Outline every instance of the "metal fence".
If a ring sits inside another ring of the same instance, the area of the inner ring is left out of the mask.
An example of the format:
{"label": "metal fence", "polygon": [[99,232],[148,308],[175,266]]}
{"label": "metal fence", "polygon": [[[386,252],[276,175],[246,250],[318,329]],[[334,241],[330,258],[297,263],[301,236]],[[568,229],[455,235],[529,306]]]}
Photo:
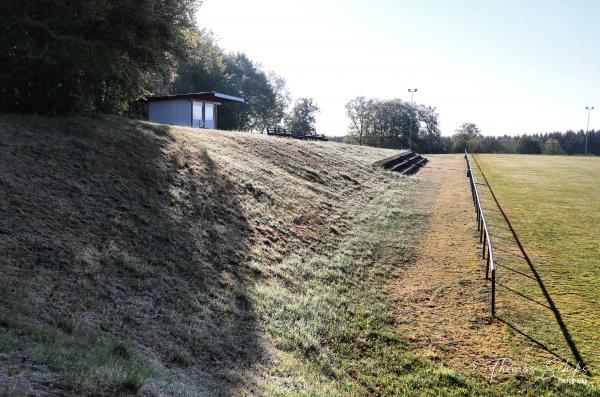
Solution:
{"label": "metal fence", "polygon": [[467,150],[465,148],[465,153],[464,157],[467,165],[467,177],[469,178],[474,206],[477,220],[477,230],[480,232],[479,237],[480,243],[482,243],[482,258],[486,260],[486,280],[490,280],[491,276],[491,312],[493,317],[496,313],[496,266],[494,262],[493,248],[491,239],[477,188],[478,184],[472,170]]}

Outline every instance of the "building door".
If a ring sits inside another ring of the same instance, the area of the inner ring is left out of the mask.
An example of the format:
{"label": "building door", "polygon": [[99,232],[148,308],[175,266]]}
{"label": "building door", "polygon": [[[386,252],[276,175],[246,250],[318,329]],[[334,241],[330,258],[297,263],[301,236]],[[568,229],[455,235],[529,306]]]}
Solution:
{"label": "building door", "polygon": [[212,129],[216,128],[215,127],[214,116],[214,106],[216,105],[209,103],[205,103],[204,106],[204,114],[205,128]]}
{"label": "building door", "polygon": [[204,111],[203,107],[204,103],[200,102],[193,101],[192,106],[192,127],[195,128],[205,128],[204,118],[203,115]]}

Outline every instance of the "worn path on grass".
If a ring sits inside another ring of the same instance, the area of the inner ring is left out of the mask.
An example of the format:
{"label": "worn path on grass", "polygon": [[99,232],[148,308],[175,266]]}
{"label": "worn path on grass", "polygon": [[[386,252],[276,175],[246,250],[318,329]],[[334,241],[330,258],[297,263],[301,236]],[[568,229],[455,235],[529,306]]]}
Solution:
{"label": "worn path on grass", "polygon": [[[484,374],[490,372],[490,364],[501,358],[509,359],[513,365],[524,364],[521,353],[510,350],[506,328],[501,323],[490,320],[490,289],[484,274],[469,185],[466,178],[465,162],[461,155],[436,157],[419,173],[420,177],[436,184],[439,190],[431,209],[430,228],[418,250],[418,258],[415,265],[403,271],[398,279],[392,284],[390,293],[395,303],[401,330],[419,354],[462,370],[472,370]],[[531,351],[527,360],[543,361],[545,357],[543,353]]]}

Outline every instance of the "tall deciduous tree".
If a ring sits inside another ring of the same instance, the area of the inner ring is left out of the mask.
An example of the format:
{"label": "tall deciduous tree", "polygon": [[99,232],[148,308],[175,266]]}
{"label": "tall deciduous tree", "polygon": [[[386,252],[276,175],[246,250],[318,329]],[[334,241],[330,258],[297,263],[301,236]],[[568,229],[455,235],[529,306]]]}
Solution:
{"label": "tall deciduous tree", "polygon": [[295,103],[291,112],[286,119],[287,128],[291,131],[299,135],[307,135],[314,134],[316,131],[315,122],[316,124],[316,115],[320,110],[313,98],[300,98]]}
{"label": "tall deciduous tree", "polygon": [[[165,88],[170,93],[182,93],[202,91],[223,91],[228,89],[229,82],[226,73],[226,68],[223,51],[218,45],[215,37],[212,32],[204,30],[191,30],[188,35],[189,45],[188,43],[189,53],[185,58],[177,60],[176,77],[172,85]],[[156,87],[153,93],[163,93],[162,87]]]}
{"label": "tall deciduous tree", "polygon": [[187,58],[178,60],[177,65],[177,76],[169,91],[176,93],[206,91],[219,91],[244,98],[244,103],[237,103],[225,104],[220,109],[220,128],[232,130],[248,130],[263,131],[267,126],[280,123],[284,116],[289,100],[289,96],[283,79],[275,74],[267,75],[261,67],[242,53],[227,54],[218,45],[212,33],[205,31],[195,31],[191,41],[191,54]]}
{"label": "tall deciduous tree", "polygon": [[244,98],[245,103],[229,106],[224,110],[229,113],[223,118],[233,124],[223,126],[233,129],[263,131],[271,122],[271,112],[277,105],[277,98],[272,88],[269,83],[266,73],[243,53],[227,54],[224,59],[225,61],[225,71],[228,81],[228,86],[231,92]]}
{"label": "tall deciduous tree", "polygon": [[546,154],[554,154],[552,155],[560,154],[564,154],[564,152],[561,147],[560,142],[555,138],[550,138],[545,141],[543,148],[543,153]]}
{"label": "tall deciduous tree", "polygon": [[275,96],[275,105],[271,110],[268,117],[269,125],[278,125],[284,120],[287,110],[291,103],[291,96],[286,84],[286,80],[272,71],[267,74],[269,84]]}
{"label": "tall deciduous tree", "polygon": [[424,150],[428,147],[429,137],[431,137],[433,146],[438,151],[443,150],[438,123],[438,116],[433,108],[422,105],[411,106],[410,104],[399,99],[384,100],[370,99],[362,97],[357,97],[346,103],[346,113],[350,121],[348,142],[390,148],[405,148],[409,146],[409,141],[412,140],[412,147],[417,150]]}
{"label": "tall deciduous tree", "polygon": [[356,140],[359,145],[363,145],[363,136],[364,138],[369,123],[370,109],[370,100],[363,96],[359,96],[349,101],[345,106],[347,115],[350,120],[350,135]]}
{"label": "tall deciduous tree", "polygon": [[482,135],[479,129],[476,124],[472,123],[462,123],[455,133],[452,137],[454,151],[461,152],[467,149],[470,151],[478,151],[479,146]]}
{"label": "tall deciduous tree", "polygon": [[[426,146],[429,153],[444,151],[442,140],[441,142],[441,133],[439,127],[439,116],[435,108],[428,106],[420,105],[418,108],[418,120],[422,123],[424,127],[421,131],[421,140],[427,145],[420,145],[422,146]],[[425,148],[421,148],[422,151]]]}
{"label": "tall deciduous tree", "polygon": [[193,26],[194,14],[200,0],[83,0],[75,1],[53,0],[3,0],[0,4],[0,14],[3,18],[0,30],[0,109],[6,111],[19,111],[49,113],[64,113],[89,109],[96,109],[107,112],[119,112],[125,109],[129,101],[139,98],[153,79],[169,80],[175,55],[184,56],[186,45],[185,33]]}

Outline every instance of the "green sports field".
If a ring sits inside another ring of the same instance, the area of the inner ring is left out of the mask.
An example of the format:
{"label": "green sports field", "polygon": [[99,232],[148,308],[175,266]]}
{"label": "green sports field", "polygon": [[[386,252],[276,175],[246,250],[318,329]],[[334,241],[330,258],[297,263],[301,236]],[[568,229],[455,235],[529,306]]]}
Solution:
{"label": "green sports field", "polygon": [[[512,334],[521,333],[532,343],[544,346],[548,351],[576,365],[585,366],[596,380],[600,371],[600,239],[600,158],[555,156],[498,155],[474,155],[480,169],[474,167],[492,236],[498,268],[498,298],[499,318],[506,323]],[[488,188],[482,175],[487,178]]]}

